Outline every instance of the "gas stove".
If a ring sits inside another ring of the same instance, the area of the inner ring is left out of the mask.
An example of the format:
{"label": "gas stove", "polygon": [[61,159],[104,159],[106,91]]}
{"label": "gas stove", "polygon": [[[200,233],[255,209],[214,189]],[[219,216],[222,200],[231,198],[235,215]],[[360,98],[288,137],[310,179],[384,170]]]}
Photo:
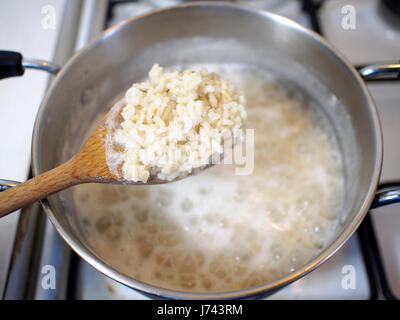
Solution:
{"label": "gas stove", "polygon": [[[38,203],[0,220],[0,293],[4,299],[147,299],[147,297],[108,278],[97,271],[80,258],[65,244],[46,217]],[[337,254],[313,272],[272,295],[267,299],[391,299],[400,297],[400,251],[396,249],[400,241],[400,234],[397,229],[400,224],[400,205],[392,205],[369,213],[356,233]],[[10,21],[3,17],[0,22],[16,28],[13,39],[8,38],[4,28],[0,28],[0,43],[3,48],[16,50],[33,57],[43,58],[62,64],[77,50],[105,28],[150,10],[183,2],[179,0],[140,0],[136,1],[100,0],[68,1],[64,0],[30,1],[28,11],[26,1],[18,0],[5,3]],[[396,62],[400,59],[400,18],[396,1],[384,0],[253,0],[239,1],[232,2],[243,3],[283,15],[322,34],[358,68],[368,64]],[[51,78],[40,73],[27,72],[24,78],[0,81],[0,93],[3,98],[3,105],[0,109],[0,125],[4,132],[11,134],[0,137],[0,149],[4,155],[0,160],[0,178],[24,180],[28,177],[31,131],[37,109]],[[367,82],[368,86],[377,105],[383,126],[384,146],[384,161],[381,182],[388,183],[395,180],[400,181],[400,150],[397,145],[400,128],[400,79]],[[56,19],[54,29],[44,29],[42,21],[47,11],[55,9]],[[48,267],[55,269],[56,288],[46,286],[44,282]],[[17,129],[12,119],[22,114],[23,119]],[[12,18],[20,14],[26,15],[23,23]],[[26,97],[22,97],[17,93],[27,89]],[[33,38],[26,39],[28,27]]]}

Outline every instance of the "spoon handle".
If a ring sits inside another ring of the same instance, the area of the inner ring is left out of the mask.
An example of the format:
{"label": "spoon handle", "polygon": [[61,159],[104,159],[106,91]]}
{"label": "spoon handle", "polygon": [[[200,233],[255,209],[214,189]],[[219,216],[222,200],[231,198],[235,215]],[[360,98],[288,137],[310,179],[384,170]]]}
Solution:
{"label": "spoon handle", "polygon": [[83,182],[85,182],[73,176],[74,160],[74,158],[55,168],[18,185],[0,193],[0,218],[16,210],[32,203],[56,192],[61,190]]}

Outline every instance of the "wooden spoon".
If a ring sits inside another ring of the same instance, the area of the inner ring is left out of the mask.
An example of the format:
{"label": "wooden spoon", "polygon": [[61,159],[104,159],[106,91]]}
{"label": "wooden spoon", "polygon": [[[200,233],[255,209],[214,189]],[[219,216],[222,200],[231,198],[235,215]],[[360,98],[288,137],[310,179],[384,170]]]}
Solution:
{"label": "wooden spoon", "polygon": [[[144,184],[140,183],[129,182],[121,178],[110,172],[106,159],[106,155],[105,138],[109,128],[105,125],[108,115],[99,126],[83,147],[73,158],[57,167],[25,182],[0,193],[0,218],[16,210],[59,191],[78,184],[94,182],[99,183],[128,184]],[[169,181],[160,180],[156,177],[150,176],[146,184],[156,184],[165,183]]]}

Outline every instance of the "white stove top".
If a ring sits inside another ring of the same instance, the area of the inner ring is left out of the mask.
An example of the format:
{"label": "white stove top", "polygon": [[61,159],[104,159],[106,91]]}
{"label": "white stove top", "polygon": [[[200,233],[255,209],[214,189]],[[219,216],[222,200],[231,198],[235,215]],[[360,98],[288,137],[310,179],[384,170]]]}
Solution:
{"label": "white stove top", "polygon": [[[0,108],[0,127],[2,133],[0,137],[0,178],[21,181],[26,180],[29,172],[30,162],[31,138],[35,117],[42,99],[45,93],[50,76],[42,72],[33,71],[27,72],[22,78],[14,78],[0,81],[0,94],[2,102]],[[57,44],[61,20],[56,18],[56,29],[44,29],[41,24],[42,16],[41,9],[47,5],[52,5],[57,12],[63,12],[66,1],[54,1],[40,0],[32,1],[15,0],[0,3],[0,49],[5,50],[18,51],[29,57],[38,57],[49,60],[53,60]],[[11,255],[19,214],[13,214],[1,219],[0,224],[0,293],[2,293],[8,270],[9,259]]]}
{"label": "white stove top", "polygon": [[[82,6],[73,5],[65,0],[28,1],[14,0],[0,6],[7,6],[7,15],[0,13],[0,22],[13,27],[13,37],[9,37],[5,28],[0,28],[0,44],[2,49],[19,50],[27,56],[52,60],[63,64],[69,55],[100,31],[106,18],[107,1],[84,0]],[[392,30],[377,13],[376,7],[378,0],[327,0],[319,14],[322,30],[327,38],[355,64],[375,63],[400,59],[400,42],[392,40],[400,37],[400,31]],[[0,136],[0,149],[3,155],[0,159],[0,178],[23,180],[27,178],[30,159],[30,142],[33,123],[37,109],[46,89],[49,77],[41,72],[27,71],[24,77],[0,81],[0,93],[3,103],[0,109],[0,126],[7,135]],[[370,283],[357,235],[354,235],[339,252],[326,263],[310,274],[273,295],[270,299],[367,299],[371,297]],[[382,180],[400,179],[400,171],[397,167],[400,159],[400,150],[397,145],[400,129],[399,82],[368,84],[377,104],[383,125],[385,149],[385,156]],[[400,252],[395,248],[400,241],[396,226],[400,226],[399,204],[374,211],[373,218],[391,289],[400,298]],[[75,271],[76,279],[63,279],[64,283],[73,280],[76,284],[74,299],[147,299],[144,296],[102,275],[78,258]],[[0,294],[3,290],[19,215],[13,214],[0,221]],[[43,245],[37,278],[40,283],[40,267],[46,264],[53,264],[57,268],[69,264],[55,252],[70,252],[48,220],[44,232],[45,241]],[[113,7],[114,14],[108,22],[109,25],[152,9],[157,6],[169,4],[178,0],[142,0],[135,3],[121,3]],[[284,15],[309,27],[309,17],[302,11],[298,0],[264,1],[272,7],[272,11]],[[42,9],[44,5],[53,5],[57,14],[57,26],[55,30],[45,30],[41,27]],[[356,10],[356,30],[345,30],[341,27],[342,7],[351,4]],[[44,299],[65,298],[65,293],[45,291],[38,285],[33,298]],[[348,266],[354,267],[356,278],[354,290],[342,285]],[[14,17],[18,15],[24,15],[24,24]],[[259,6],[262,1],[247,1],[255,3]],[[69,27],[76,24],[76,29]]]}
{"label": "white stove top", "polygon": [[[322,10],[320,17],[324,34],[354,65],[389,62],[398,62],[400,58],[400,19],[396,27],[391,25],[382,12],[379,1],[375,0],[355,0],[351,1],[341,0],[327,1]],[[368,83],[368,87],[377,106],[383,128],[384,146],[384,158],[381,181],[400,181],[400,150],[399,146],[400,126],[400,81],[391,83]],[[398,248],[400,241],[400,204],[395,204],[384,208],[376,209],[371,213],[378,238],[379,244],[390,286],[396,297],[400,297],[400,252]],[[342,16],[341,7],[352,4],[356,10],[356,30],[343,30],[340,23]]]}

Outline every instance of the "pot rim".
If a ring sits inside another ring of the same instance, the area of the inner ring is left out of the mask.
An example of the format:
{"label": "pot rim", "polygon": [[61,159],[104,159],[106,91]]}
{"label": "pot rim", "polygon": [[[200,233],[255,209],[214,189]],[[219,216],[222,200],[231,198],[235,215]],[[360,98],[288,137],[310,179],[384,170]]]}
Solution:
{"label": "pot rim", "polygon": [[336,253],[353,234],[359,226],[369,209],[375,195],[380,176],[383,156],[383,145],[380,121],[375,105],[361,76],[347,59],[325,39],[315,32],[287,18],[273,13],[236,4],[229,4],[222,2],[192,2],[151,11],[124,21],[105,30],[72,57],[62,69],[53,82],[41,104],[35,121],[32,142],[32,167],[34,177],[42,172],[39,162],[37,148],[40,142],[39,128],[43,120],[48,101],[52,91],[62,80],[64,76],[79,58],[83,54],[95,47],[98,42],[105,39],[134,21],[166,11],[183,9],[187,7],[223,7],[230,10],[237,10],[270,19],[304,34],[310,37],[336,57],[350,72],[361,88],[369,105],[374,133],[374,141],[377,151],[374,157],[374,164],[371,181],[365,198],[353,220],[338,236],[335,240],[316,257],[299,269],[271,282],[240,290],[220,292],[194,292],[180,291],[157,287],[134,279],[121,273],[109,265],[82,244],[73,234],[66,231],[55,216],[47,199],[41,201],[45,212],[60,235],[77,254],[96,269],[107,276],[135,290],[154,297],[178,299],[229,299],[248,298],[260,296],[269,292],[273,292],[294,281],[304,276],[319,266]]}

